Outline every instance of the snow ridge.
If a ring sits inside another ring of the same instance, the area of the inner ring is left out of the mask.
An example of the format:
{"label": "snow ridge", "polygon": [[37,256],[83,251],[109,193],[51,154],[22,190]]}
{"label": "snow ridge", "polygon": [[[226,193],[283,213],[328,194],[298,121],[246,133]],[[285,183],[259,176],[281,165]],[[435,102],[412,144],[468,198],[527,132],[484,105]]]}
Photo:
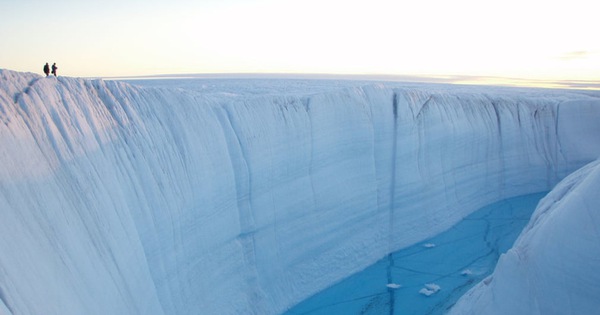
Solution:
{"label": "snow ridge", "polygon": [[449,89],[432,86],[406,87],[395,84],[370,84],[314,94],[229,97],[173,89],[143,88],[112,81],[47,77],[0,70],[0,246],[0,293],[4,306],[0,311],[7,314],[192,314],[202,309],[204,314],[277,314],[305,298],[394,251],[423,240],[447,228],[471,212],[496,200],[550,189],[559,179],[600,156],[599,98],[589,94],[557,93],[546,95],[488,90]]}

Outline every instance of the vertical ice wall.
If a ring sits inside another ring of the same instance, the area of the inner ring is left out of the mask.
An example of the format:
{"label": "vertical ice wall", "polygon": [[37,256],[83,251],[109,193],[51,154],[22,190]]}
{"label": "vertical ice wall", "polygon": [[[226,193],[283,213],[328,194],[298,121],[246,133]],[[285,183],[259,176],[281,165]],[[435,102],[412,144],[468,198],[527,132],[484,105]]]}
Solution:
{"label": "vertical ice wall", "polygon": [[92,82],[79,80],[58,81],[54,78],[41,78],[31,75],[1,71],[0,112],[2,119],[0,130],[0,314],[158,314],[162,312],[144,250],[134,219],[136,208],[129,207],[128,184],[121,184],[123,164],[119,162],[119,152],[108,147],[124,139],[118,131],[125,118],[114,104],[104,103],[101,97],[108,90],[95,88]]}
{"label": "vertical ice wall", "polygon": [[63,78],[45,78],[2,70],[0,87],[0,165],[0,313],[13,314],[274,314],[393,251],[435,234],[481,206],[503,198],[547,190],[568,173],[598,156],[600,148],[594,140],[600,133],[595,123],[600,116],[599,100],[591,96],[565,94],[548,97],[492,92],[460,92],[372,85],[313,95],[234,98],[205,96],[185,91],[138,88],[121,83]]}

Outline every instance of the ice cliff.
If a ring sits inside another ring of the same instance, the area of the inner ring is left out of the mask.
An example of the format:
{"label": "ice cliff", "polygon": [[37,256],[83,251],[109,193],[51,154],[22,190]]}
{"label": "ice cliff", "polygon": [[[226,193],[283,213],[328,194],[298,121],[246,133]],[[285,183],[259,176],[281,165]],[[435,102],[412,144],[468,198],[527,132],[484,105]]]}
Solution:
{"label": "ice cliff", "polygon": [[236,97],[173,89],[144,88],[113,81],[58,78],[0,70],[0,283],[0,314],[31,314],[277,314],[306,297],[394,251],[439,233],[479,207],[505,198],[551,189],[559,180],[600,156],[600,96],[596,93],[556,92],[455,88],[432,86],[405,87],[401,84],[375,83],[316,93]]}

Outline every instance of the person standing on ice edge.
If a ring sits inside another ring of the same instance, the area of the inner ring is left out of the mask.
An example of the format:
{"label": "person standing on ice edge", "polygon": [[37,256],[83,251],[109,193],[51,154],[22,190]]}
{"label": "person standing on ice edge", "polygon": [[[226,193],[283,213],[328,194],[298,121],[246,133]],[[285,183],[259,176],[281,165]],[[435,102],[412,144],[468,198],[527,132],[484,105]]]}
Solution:
{"label": "person standing on ice edge", "polygon": [[57,74],[56,70],[58,69],[55,62],[54,64],[53,62],[52,69],[52,73],[56,78]]}
{"label": "person standing on ice edge", "polygon": [[43,68],[44,74],[45,72],[46,77],[48,76],[50,71],[48,63],[46,63]]}

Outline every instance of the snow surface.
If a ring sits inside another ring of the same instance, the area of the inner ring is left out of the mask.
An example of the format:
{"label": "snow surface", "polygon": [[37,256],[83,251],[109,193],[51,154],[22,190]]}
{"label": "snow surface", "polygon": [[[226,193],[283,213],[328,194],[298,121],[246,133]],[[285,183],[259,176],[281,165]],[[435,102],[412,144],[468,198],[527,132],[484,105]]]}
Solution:
{"label": "snow surface", "polygon": [[242,94],[203,93],[192,89],[146,88],[113,81],[47,77],[0,69],[0,263],[0,314],[193,314],[202,309],[203,314],[277,314],[318,291],[371,264],[391,252],[422,241],[448,228],[473,211],[500,199],[551,189],[559,180],[600,155],[600,95],[584,92],[493,89],[383,83],[350,83],[313,92],[307,82],[306,92]]}

